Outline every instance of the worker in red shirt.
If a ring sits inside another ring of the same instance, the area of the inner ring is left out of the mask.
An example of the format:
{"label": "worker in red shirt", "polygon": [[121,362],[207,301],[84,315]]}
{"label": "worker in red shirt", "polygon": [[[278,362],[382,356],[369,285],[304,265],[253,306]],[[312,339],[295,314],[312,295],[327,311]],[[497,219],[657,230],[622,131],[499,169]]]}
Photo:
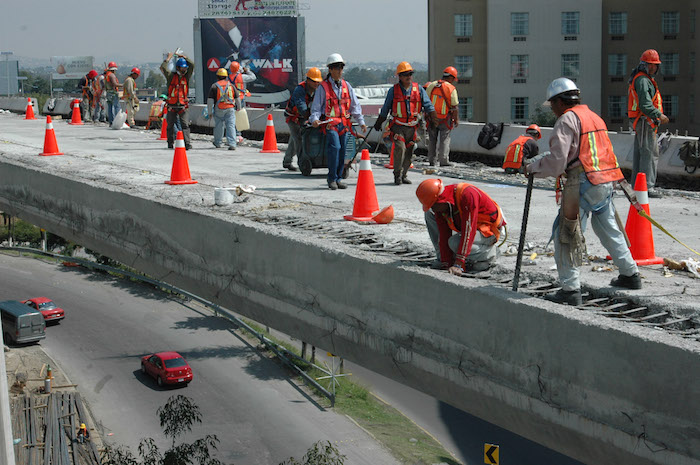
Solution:
{"label": "worker in red shirt", "polygon": [[488,270],[493,265],[500,254],[497,245],[501,235],[505,233],[505,221],[500,207],[490,196],[480,189],[468,183],[463,183],[444,186],[440,179],[427,179],[420,184],[416,191],[416,195],[423,206],[427,228],[437,254],[437,260],[434,267],[447,270],[452,274],[461,276],[464,271],[476,272]]}

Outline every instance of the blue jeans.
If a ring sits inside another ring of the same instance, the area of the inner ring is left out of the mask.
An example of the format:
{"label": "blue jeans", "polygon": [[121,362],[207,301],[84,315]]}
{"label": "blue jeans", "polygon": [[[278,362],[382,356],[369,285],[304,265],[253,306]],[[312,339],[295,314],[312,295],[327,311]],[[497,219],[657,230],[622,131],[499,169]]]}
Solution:
{"label": "blue jeans", "polygon": [[225,129],[227,143],[229,147],[237,145],[236,136],[235,121],[236,117],[234,108],[224,109],[214,108],[214,113],[213,111],[215,121],[214,134],[214,144],[217,145],[221,144],[224,134],[224,127]]}
{"label": "blue jeans", "polygon": [[114,118],[117,114],[121,108],[120,106],[119,97],[118,93],[108,93],[107,98],[107,119],[110,124],[113,122]]}
{"label": "blue jeans", "polygon": [[344,130],[344,125],[335,126],[339,131],[331,130],[327,130],[326,135],[326,152],[328,168],[328,174],[327,179],[328,183],[335,182],[342,180],[342,176],[344,169],[345,154],[347,142],[348,132],[340,136],[338,132]]}

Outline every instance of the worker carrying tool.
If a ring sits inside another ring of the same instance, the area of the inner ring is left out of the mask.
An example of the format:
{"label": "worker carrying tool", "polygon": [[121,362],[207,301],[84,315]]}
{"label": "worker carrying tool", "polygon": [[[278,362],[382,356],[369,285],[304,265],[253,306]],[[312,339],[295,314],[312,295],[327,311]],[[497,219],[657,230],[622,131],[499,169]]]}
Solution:
{"label": "worker carrying tool", "polygon": [[468,183],[461,183],[444,186],[440,179],[427,179],[418,186],[416,194],[423,207],[427,229],[431,240],[436,251],[437,259],[432,266],[439,269],[447,269],[450,274],[461,276],[464,271],[471,272],[485,271],[494,265],[499,255],[498,240],[505,231],[506,222],[499,206],[491,197],[482,190]]}
{"label": "worker carrying tool", "polygon": [[444,69],[442,79],[431,83],[427,88],[427,92],[436,110],[438,123],[429,122],[428,127],[429,136],[428,153],[429,165],[434,166],[437,160],[441,166],[452,166],[449,161],[450,145],[450,132],[459,122],[459,113],[458,109],[459,99],[455,85],[458,81],[458,74],[456,68],[449,66]]}
{"label": "worker carrying tool", "polygon": [[311,67],[306,75],[306,79],[296,87],[287,103],[285,110],[286,121],[288,125],[290,133],[289,143],[283,159],[283,168],[296,172],[298,168],[292,164],[294,155],[298,157],[301,150],[301,125],[308,121],[310,114],[310,109],[317,87],[323,81],[321,71],[315,67]]}
{"label": "worker carrying tool", "polygon": [[620,275],[611,281],[611,286],[640,289],[642,284],[638,269],[615,218],[615,209],[612,199],[614,182],[624,179],[616,159],[606,126],[602,119],[585,105],[581,104],[580,92],[575,83],[566,78],[557,78],[547,88],[545,105],[550,105],[557,118],[549,143],[551,149],[540,158],[523,164],[523,171],[536,177],[566,177],[561,200],[561,207],[553,226],[554,253],[561,289],[548,300],[579,306],[582,302],[580,286],[579,271],[585,249],[584,233],[587,219],[590,215],[594,231],[620,271]]}
{"label": "worker carrying tool", "polygon": [[247,90],[247,83],[255,81],[257,78],[255,74],[247,67],[241,68],[240,63],[234,60],[229,66],[228,78],[238,91],[240,100],[239,107],[242,108],[245,106],[244,99],[249,96],[252,94]]}
{"label": "worker carrying tool", "polygon": [[526,130],[524,134],[516,138],[507,148],[502,167],[507,174],[517,174],[522,164],[523,158],[528,159],[537,156],[539,152],[539,148],[537,142],[541,137],[541,131],[538,125],[532,123]]}
{"label": "worker carrying tool", "polygon": [[437,125],[438,121],[435,109],[424,88],[412,81],[414,70],[409,62],[401,62],[395,70],[399,80],[389,91],[374,127],[376,131],[381,132],[382,125],[390,111],[392,118],[389,124],[390,137],[392,142],[390,150],[394,164],[394,185],[411,184],[407,174],[412,162],[413,151],[418,139],[417,133],[421,111],[429,114],[434,125]]}
{"label": "worker carrying tool", "polygon": [[175,63],[175,72],[169,71],[168,64],[175,54],[169,53],[167,57],[161,65],[161,70],[165,77],[168,84],[168,97],[167,99],[168,111],[166,118],[167,122],[167,136],[168,148],[173,148],[175,135],[173,128],[177,123],[182,131],[186,149],[191,149],[189,118],[187,112],[189,105],[188,95],[189,93],[189,82],[194,71],[194,62],[184,55],[179,55]]}

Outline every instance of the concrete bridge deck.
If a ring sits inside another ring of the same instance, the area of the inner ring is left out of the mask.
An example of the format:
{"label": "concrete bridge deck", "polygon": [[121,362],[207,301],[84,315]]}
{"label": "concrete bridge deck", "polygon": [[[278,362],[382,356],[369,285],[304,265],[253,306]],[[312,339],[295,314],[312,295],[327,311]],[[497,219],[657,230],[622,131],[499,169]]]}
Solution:
{"label": "concrete bridge deck", "polygon": [[[281,169],[282,154],[259,154],[259,148],[240,147],[235,153],[213,148],[209,136],[194,136],[194,149],[188,152],[190,171],[199,184],[173,187],[162,183],[169,177],[172,154],[152,131],[113,131],[104,126],[70,126],[59,120],[54,124],[62,157],[38,157],[43,145],[44,121],[25,121],[15,115],[0,115],[0,208],[161,279],[190,290],[256,320],[422,390],[453,405],[587,463],[698,463],[700,456],[700,342],[655,328],[623,322],[513,292],[497,281],[512,274],[514,257],[504,257],[491,279],[460,278],[418,266],[409,258],[371,250],[365,239],[427,253],[431,251],[413,186],[394,186],[391,171],[373,165],[380,206],[394,204],[397,219],[390,225],[359,225],[341,220],[352,211],[356,176],[349,178],[350,190],[328,191],[323,169],[307,178]],[[668,310],[679,316],[698,316],[699,284],[684,272],[665,277],[660,267],[645,268],[643,290],[623,293],[606,286],[616,271],[591,272],[592,264],[583,268],[583,284],[594,294],[624,296],[638,304]],[[503,206],[510,225],[509,241],[517,244],[525,185],[511,179],[499,184],[499,171],[481,167],[451,169],[487,191]],[[540,253],[535,265],[523,269],[530,280],[554,279],[553,260],[543,252],[555,213],[552,191],[536,189],[527,238]],[[693,247],[699,240],[696,195],[671,191],[669,197],[653,202],[651,214]],[[214,189],[240,183],[258,187],[246,201],[223,207],[214,206]],[[691,254],[667,238],[655,234],[657,254],[682,260]],[[604,251],[593,234],[588,234],[589,253],[604,257]],[[425,178],[419,162],[410,177],[416,184]],[[297,226],[317,222],[327,228],[314,231]],[[615,201],[624,217],[628,206],[621,198]]]}

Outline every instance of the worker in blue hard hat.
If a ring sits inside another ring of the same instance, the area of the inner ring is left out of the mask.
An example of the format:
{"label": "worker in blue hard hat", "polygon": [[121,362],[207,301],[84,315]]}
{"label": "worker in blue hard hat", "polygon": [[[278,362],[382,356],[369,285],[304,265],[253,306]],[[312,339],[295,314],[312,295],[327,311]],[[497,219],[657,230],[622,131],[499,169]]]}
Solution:
{"label": "worker in blue hard hat", "polygon": [[182,130],[186,149],[191,149],[189,121],[187,110],[189,105],[188,99],[189,87],[189,82],[194,71],[194,62],[184,55],[178,54],[175,63],[175,72],[168,71],[168,64],[175,54],[170,53],[161,65],[161,70],[165,77],[168,84],[168,96],[166,101],[168,105],[168,111],[166,119],[167,123],[167,134],[168,148],[173,148],[175,136],[173,126],[178,122]]}

